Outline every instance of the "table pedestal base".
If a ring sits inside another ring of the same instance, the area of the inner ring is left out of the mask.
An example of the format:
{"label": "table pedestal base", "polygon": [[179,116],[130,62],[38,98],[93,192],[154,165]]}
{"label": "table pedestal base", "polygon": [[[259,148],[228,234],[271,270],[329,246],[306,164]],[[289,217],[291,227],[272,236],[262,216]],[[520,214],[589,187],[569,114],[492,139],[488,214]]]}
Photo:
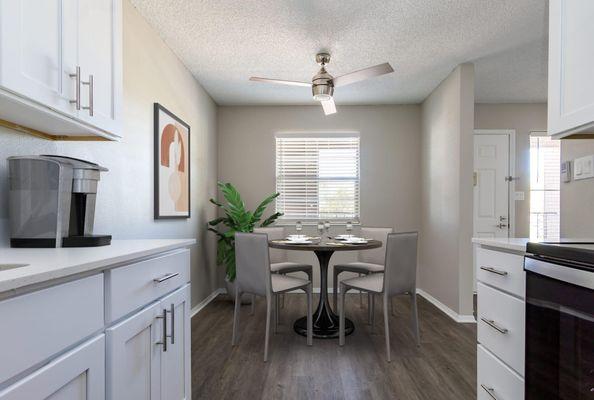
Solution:
{"label": "table pedestal base", "polygon": [[[339,317],[333,314],[332,323],[326,326],[317,325],[314,321],[313,332],[313,337],[323,339],[331,339],[339,337]],[[294,324],[294,331],[299,334],[303,336],[307,336],[307,317],[303,317],[296,320]],[[352,321],[346,318],[345,319],[345,335],[349,335],[354,332],[354,325]]]}
{"label": "table pedestal base", "polygon": [[[315,253],[318,259],[320,267],[320,296],[318,305],[313,315],[313,337],[326,339],[339,337],[339,316],[334,313],[329,305],[328,296],[328,265],[334,250],[317,250]],[[303,336],[307,336],[307,317],[302,317],[295,321],[294,326],[295,332]],[[345,318],[345,335],[350,335],[354,330],[354,323],[350,320]]]}

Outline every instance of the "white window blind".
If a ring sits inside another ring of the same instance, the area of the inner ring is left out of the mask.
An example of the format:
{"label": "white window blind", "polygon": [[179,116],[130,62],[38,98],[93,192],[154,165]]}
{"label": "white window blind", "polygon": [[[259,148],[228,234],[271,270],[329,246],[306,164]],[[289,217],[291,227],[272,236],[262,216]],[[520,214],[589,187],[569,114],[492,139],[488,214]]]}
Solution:
{"label": "white window blind", "polygon": [[276,189],[280,194],[276,201],[276,211],[284,213],[282,219],[307,221],[320,220],[337,220],[346,221],[359,219],[360,179],[359,136],[355,134],[345,135],[306,135],[287,134],[276,136]]}
{"label": "white window blind", "polygon": [[560,235],[560,141],[546,136],[530,136],[530,237],[538,239],[558,239]]}

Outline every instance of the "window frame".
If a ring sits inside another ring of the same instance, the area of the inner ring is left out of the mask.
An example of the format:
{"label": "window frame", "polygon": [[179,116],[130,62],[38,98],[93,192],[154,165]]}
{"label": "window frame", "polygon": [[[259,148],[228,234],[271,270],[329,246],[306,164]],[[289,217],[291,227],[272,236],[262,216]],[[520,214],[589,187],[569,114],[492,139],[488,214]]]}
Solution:
{"label": "window frame", "polygon": [[[361,185],[362,180],[361,171],[361,135],[359,131],[343,130],[330,130],[326,131],[322,130],[308,131],[295,131],[279,131],[274,133],[274,160],[275,166],[274,183],[275,191],[278,191],[277,185],[278,181],[277,172],[277,149],[276,142],[277,138],[287,137],[310,138],[324,138],[333,137],[344,138],[355,137],[359,139],[359,145],[358,168],[357,172],[358,178],[359,193],[358,206],[358,216],[350,220],[342,218],[308,219],[285,218],[282,216],[276,220],[275,225],[280,226],[291,226],[295,225],[297,221],[301,222],[303,226],[316,226],[319,221],[329,221],[335,226],[346,225],[347,222],[351,222],[355,226],[361,225],[361,204],[362,206]],[[277,203],[275,199],[275,212],[278,212]]]}

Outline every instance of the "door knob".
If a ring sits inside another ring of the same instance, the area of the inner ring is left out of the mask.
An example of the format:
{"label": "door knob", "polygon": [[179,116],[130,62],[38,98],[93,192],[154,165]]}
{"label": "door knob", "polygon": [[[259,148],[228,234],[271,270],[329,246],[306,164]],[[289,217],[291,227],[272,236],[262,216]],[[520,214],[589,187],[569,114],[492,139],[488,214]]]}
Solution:
{"label": "door knob", "polygon": [[499,218],[500,223],[501,222],[506,221],[507,219],[507,217],[501,216]]}
{"label": "door knob", "polygon": [[500,229],[506,228],[508,225],[506,224],[500,223],[495,226],[498,227]]}

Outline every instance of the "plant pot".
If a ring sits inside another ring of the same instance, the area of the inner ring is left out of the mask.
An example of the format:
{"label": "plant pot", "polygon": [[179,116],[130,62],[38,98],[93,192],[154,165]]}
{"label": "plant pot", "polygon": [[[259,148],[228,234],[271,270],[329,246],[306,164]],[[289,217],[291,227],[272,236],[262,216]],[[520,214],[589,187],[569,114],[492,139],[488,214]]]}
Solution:
{"label": "plant pot", "polygon": [[[225,282],[227,293],[233,302],[235,301],[236,293],[236,287],[235,283],[230,281],[226,278],[225,277]],[[243,305],[247,305],[251,304],[252,296],[249,294],[242,294],[241,299],[241,304]]]}

